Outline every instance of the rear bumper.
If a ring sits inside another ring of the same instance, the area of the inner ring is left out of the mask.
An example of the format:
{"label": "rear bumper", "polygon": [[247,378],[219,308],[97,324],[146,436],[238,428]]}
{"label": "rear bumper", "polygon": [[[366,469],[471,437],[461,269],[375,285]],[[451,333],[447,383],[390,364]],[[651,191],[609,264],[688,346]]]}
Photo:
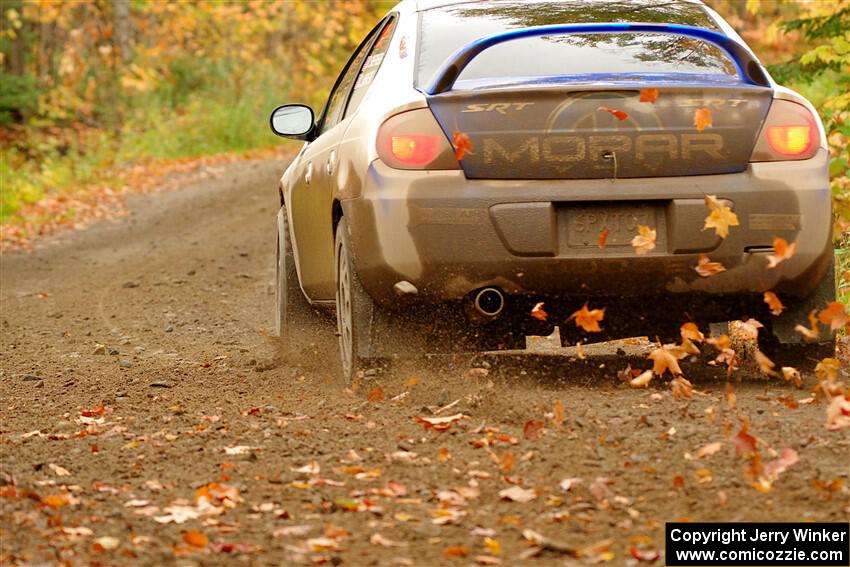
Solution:
{"label": "rear bumper", "polygon": [[[751,164],[746,172],[733,174],[659,178],[571,180],[467,180],[461,171],[402,171],[389,168],[378,159],[370,165],[360,196],[343,201],[343,209],[351,227],[354,262],[364,287],[380,304],[398,304],[392,285],[405,279],[419,290],[413,302],[451,301],[484,286],[498,286],[509,294],[564,297],[659,296],[692,293],[730,295],[743,295],[773,290],[787,296],[805,297],[823,278],[831,252],[831,204],[827,172],[827,154],[824,150],[806,161]],[[610,207],[649,219],[658,231],[657,249],[638,257],[628,243],[633,226],[622,226],[603,250],[597,245],[598,223],[584,222]],[[701,228],[708,211],[702,202],[706,193],[731,201],[740,222],[724,240]],[[766,258],[775,235],[798,243],[794,257],[769,270]],[[727,271],[705,279],[693,270],[701,253],[725,265]]]}

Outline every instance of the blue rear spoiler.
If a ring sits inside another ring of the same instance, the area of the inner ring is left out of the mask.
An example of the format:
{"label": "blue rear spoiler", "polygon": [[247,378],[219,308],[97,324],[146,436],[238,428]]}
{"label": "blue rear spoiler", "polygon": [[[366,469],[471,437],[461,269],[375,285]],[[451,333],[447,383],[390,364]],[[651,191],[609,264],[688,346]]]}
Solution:
{"label": "blue rear spoiler", "polygon": [[525,38],[553,35],[563,35],[597,33],[662,33],[695,38],[706,41],[722,49],[731,59],[742,82],[753,86],[770,87],[770,83],[760,64],[747,48],[724,34],[703,28],[673,24],[631,23],[595,23],[593,24],[564,24],[532,27],[514,30],[483,37],[475,40],[457,50],[445,60],[424,92],[430,95],[434,95],[450,91],[460,74],[469,63],[483,51],[498,44]]}

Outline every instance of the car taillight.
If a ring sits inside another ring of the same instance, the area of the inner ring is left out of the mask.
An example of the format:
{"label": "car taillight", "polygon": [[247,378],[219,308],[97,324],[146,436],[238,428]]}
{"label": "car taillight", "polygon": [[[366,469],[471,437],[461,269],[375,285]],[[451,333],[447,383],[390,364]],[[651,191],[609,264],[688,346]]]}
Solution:
{"label": "car taillight", "polygon": [[793,160],[810,159],[817,152],[819,133],[815,119],[809,111],[802,105],[787,100],[774,100],[756,144],[750,161],[755,162]]}
{"label": "car taillight", "polygon": [[377,152],[382,161],[391,167],[398,169],[426,169],[430,170],[449,169],[459,169],[459,164],[454,158],[454,152],[448,140],[430,110],[425,108],[400,113],[387,119],[379,129],[377,139]]}

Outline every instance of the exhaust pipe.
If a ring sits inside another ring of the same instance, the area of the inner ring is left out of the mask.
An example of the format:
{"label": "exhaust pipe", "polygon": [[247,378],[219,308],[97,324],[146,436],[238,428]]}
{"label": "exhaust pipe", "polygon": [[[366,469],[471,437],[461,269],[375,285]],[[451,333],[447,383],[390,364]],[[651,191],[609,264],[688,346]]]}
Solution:
{"label": "exhaust pipe", "polygon": [[476,314],[480,317],[488,319],[493,319],[499,316],[503,310],[505,305],[505,299],[503,293],[497,288],[491,287],[487,287],[476,292],[473,298],[473,306]]}

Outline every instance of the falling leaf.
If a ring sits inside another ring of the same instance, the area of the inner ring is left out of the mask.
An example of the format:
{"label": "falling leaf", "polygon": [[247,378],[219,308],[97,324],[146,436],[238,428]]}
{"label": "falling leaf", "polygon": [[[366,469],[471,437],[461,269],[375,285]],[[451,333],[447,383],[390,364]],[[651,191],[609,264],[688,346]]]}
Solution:
{"label": "falling leaf", "polygon": [[524,425],[523,430],[523,434],[526,439],[533,440],[539,439],[542,435],[545,424],[543,421],[535,420],[528,420]]}
{"label": "falling leaf", "polygon": [[825,325],[829,326],[831,331],[835,331],[843,327],[850,325],[850,319],[844,304],[837,301],[829,302],[827,307],[819,312],[818,316],[818,320]]}
{"label": "falling leaf", "polygon": [[713,475],[710,469],[705,468],[701,468],[694,471],[694,475],[696,479],[698,484],[707,484],[711,483],[713,479]]}
{"label": "falling leaf", "polygon": [[727,382],[725,389],[724,396],[728,406],[732,410],[736,409],[737,403],[737,398],[735,389],[731,384]]}
{"label": "falling leaf", "polygon": [[209,542],[209,540],[207,536],[201,532],[192,530],[194,531],[188,531],[183,534],[182,538],[185,543],[190,546],[198,548],[203,548],[207,546]]}
{"label": "falling leaf", "polygon": [[515,458],[512,452],[505,452],[499,460],[499,466],[501,471],[505,473],[509,473],[513,470],[515,463]]}
{"label": "falling leaf", "polygon": [[724,445],[720,442],[714,442],[703,446],[696,452],[696,456],[699,460],[710,456],[715,454],[721,450]]}
{"label": "falling leaf", "polygon": [[779,458],[764,464],[763,473],[770,481],[775,481],[785,470],[799,461],[799,456],[797,452],[790,448],[786,448],[781,451]]}
{"label": "falling leaf", "polygon": [[757,444],[757,439],[748,433],[748,428],[749,424],[748,421],[743,421],[741,428],[733,439],[732,439],[736,449],[736,453],[740,456],[742,456],[756,452]]}
{"label": "falling leaf", "polygon": [[758,337],[759,330],[765,327],[757,320],[750,318],[745,321],[737,322],[737,329],[740,335],[744,338],[755,341]]}
{"label": "falling leaf", "polygon": [[615,117],[620,121],[626,120],[628,118],[628,114],[621,110],[614,109],[604,106],[599,106],[597,111],[607,112],[611,114]]}
{"label": "falling leaf", "polygon": [[531,311],[531,316],[538,320],[545,321],[547,320],[548,316],[547,312],[544,309],[544,302],[540,302],[535,305]]}
{"label": "falling leaf", "polygon": [[701,254],[698,259],[698,263],[694,270],[702,277],[708,277],[726,271],[725,267],[722,263],[710,261],[709,257],[707,255]]}
{"label": "falling leaf", "polygon": [[608,236],[609,236],[609,231],[606,229],[604,229],[599,232],[598,238],[598,242],[599,248],[605,248]]}
{"label": "falling leaf", "polygon": [[850,394],[845,395],[838,395],[833,397],[827,409],[827,421],[826,426],[827,430],[833,431],[847,427],[850,427]]}
{"label": "falling leaf", "polygon": [[673,477],[672,482],[673,487],[677,489],[682,489],[685,485],[685,481],[683,476],[681,475],[677,475]]}
{"label": "falling leaf", "polygon": [[772,314],[776,316],[780,315],[784,309],[784,306],[778,297],[774,292],[770,291],[766,291],[764,294],[764,301],[768,306]]}
{"label": "falling leaf", "polygon": [[680,334],[682,338],[696,342],[701,342],[705,340],[704,334],[700,331],[698,326],[692,322],[688,322],[683,324],[680,328]]}
{"label": "falling leaf", "polygon": [[607,477],[596,477],[589,487],[589,490],[596,500],[602,500],[608,497],[610,491],[608,487],[614,483],[614,481]]}
{"label": "falling leaf", "polygon": [[654,103],[658,99],[659,95],[659,90],[656,88],[646,88],[640,90],[640,95],[639,102]]}
{"label": "falling leaf", "polygon": [[836,382],[838,373],[840,369],[841,364],[839,360],[834,358],[828,357],[819,361],[815,368],[815,374],[819,380],[824,380],[830,383]]}
{"label": "falling leaf", "polygon": [[692,397],[693,393],[693,389],[692,385],[688,380],[681,376],[678,376],[672,380],[670,384],[673,397],[679,399],[688,399]]}
{"label": "falling leaf", "polygon": [[604,319],[605,308],[589,310],[586,303],[582,308],[572,314],[567,321],[575,319],[576,327],[580,327],[587,332],[602,332],[598,323]]}
{"label": "falling leaf", "polygon": [[784,239],[780,237],[774,237],[773,244],[773,248],[774,254],[767,255],[768,264],[767,268],[771,269],[775,267],[780,263],[791,258],[795,253],[797,242],[790,244]]}
{"label": "falling leaf", "polygon": [[336,540],[326,537],[319,537],[306,540],[306,544],[309,549],[314,552],[337,551],[341,548]]}
{"label": "falling leaf", "polygon": [[693,122],[698,131],[701,132],[707,127],[712,127],[712,117],[710,109],[706,108],[697,108],[694,113],[694,120]]}
{"label": "falling leaf", "polygon": [[441,447],[438,451],[437,460],[439,462],[445,462],[452,459],[451,453],[445,447]]}
{"label": "falling leaf", "polygon": [[472,153],[473,147],[472,143],[469,137],[466,133],[461,132],[456,129],[453,134],[453,147],[455,151],[455,159],[458,161],[462,160],[466,152]]}
{"label": "falling leaf", "polygon": [[653,369],[649,369],[629,381],[629,386],[633,388],[646,388],[649,384],[654,375]]}
{"label": "falling leaf", "polygon": [[792,367],[782,367],[781,370],[783,378],[787,381],[794,382],[795,386],[799,388],[802,387],[803,381],[800,372],[796,369]]}
{"label": "falling leaf", "polygon": [[526,489],[516,485],[506,488],[498,492],[500,499],[509,500],[514,502],[525,503],[529,502],[537,497],[536,491],[532,489]]}
{"label": "falling leaf", "polygon": [[819,332],[818,321],[816,315],[816,310],[813,310],[809,313],[808,318],[810,325],[808,328],[800,324],[795,325],[794,330],[802,334],[804,338],[807,342],[816,341],[819,337]]}
{"label": "falling leaf", "polygon": [[703,230],[714,228],[716,234],[722,238],[726,238],[729,233],[729,228],[733,226],[739,226],[740,222],[737,216],[725,202],[718,200],[716,196],[712,195],[705,195],[704,201],[710,212],[708,217],[706,217]]}
{"label": "falling leaf", "polygon": [[559,429],[563,429],[563,423],[565,419],[565,411],[563,403],[560,399],[556,399],[553,405],[553,410],[551,419],[555,428]]}
{"label": "falling leaf", "polygon": [[638,233],[632,240],[631,244],[635,250],[636,254],[641,255],[645,255],[656,247],[656,230],[644,225],[637,225]]}
{"label": "falling leaf", "polygon": [[369,392],[367,396],[368,401],[373,402],[379,402],[385,400],[385,395],[383,391],[379,386],[374,386]]}
{"label": "falling leaf", "polygon": [[47,466],[58,476],[69,476],[72,474],[68,470],[61,466],[51,463]]}
{"label": "falling leaf", "polygon": [[768,376],[778,377],[779,375],[775,370],[774,372],[775,363],[760,351],[756,349],[755,354],[755,359],[759,367],[760,371],[764,374]]}
{"label": "falling leaf", "polygon": [[664,347],[654,349],[647,357],[653,360],[653,372],[659,376],[663,376],[665,372],[669,372],[675,376],[683,374],[677,360],[684,357],[679,355],[674,349],[668,348],[669,344]]}

